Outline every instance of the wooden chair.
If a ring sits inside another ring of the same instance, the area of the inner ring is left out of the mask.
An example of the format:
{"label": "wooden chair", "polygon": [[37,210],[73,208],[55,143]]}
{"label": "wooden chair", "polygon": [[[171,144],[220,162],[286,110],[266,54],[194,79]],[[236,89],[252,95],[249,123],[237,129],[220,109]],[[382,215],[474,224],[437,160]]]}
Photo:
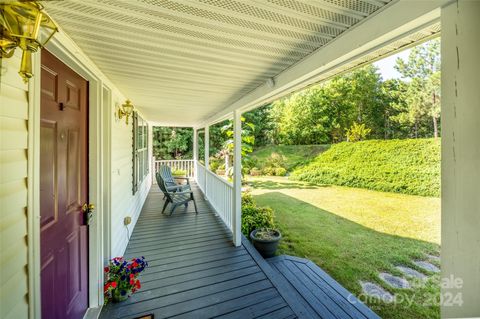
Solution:
{"label": "wooden chair", "polygon": [[[177,206],[184,205],[188,208],[188,202],[193,201],[195,209],[195,213],[198,214],[197,206],[194,197],[192,190],[189,188],[185,190],[178,190],[178,187],[175,189],[168,190],[166,184],[165,180],[164,180],[159,171],[156,175],[157,183],[164,194],[165,202],[162,210],[162,214],[163,214],[168,204],[171,203],[171,207],[170,214],[171,216]],[[190,187],[190,185],[187,186]]]}

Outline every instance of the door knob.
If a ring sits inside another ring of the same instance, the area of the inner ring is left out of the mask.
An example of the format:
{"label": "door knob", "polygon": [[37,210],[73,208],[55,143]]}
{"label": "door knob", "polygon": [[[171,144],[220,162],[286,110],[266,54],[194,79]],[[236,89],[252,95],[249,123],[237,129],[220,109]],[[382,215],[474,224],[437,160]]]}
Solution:
{"label": "door knob", "polygon": [[82,210],[84,214],[84,225],[88,225],[90,224],[93,217],[93,213],[95,209],[95,207],[93,204],[89,204],[85,203],[82,207]]}

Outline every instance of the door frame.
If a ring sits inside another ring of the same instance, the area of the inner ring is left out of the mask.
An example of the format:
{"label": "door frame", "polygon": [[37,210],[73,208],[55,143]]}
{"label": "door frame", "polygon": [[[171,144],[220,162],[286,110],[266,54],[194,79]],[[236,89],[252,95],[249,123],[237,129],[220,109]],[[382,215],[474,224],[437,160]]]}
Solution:
{"label": "door frame", "polygon": [[[111,243],[103,236],[111,233],[111,226],[109,222],[111,213],[109,199],[111,195],[111,150],[110,145],[113,110],[112,85],[108,80],[74,42],[63,33],[58,33],[47,45],[48,50],[70,68],[88,81],[88,142],[89,201],[95,205],[96,209],[91,223],[88,230],[88,309],[85,317],[95,317],[103,305],[103,285],[97,285],[104,280],[103,269],[104,261],[108,259],[110,253],[104,243]],[[33,56],[32,64],[35,76],[29,81],[28,142],[27,216],[28,244],[28,286],[29,318],[41,318],[40,242],[40,128],[41,68],[41,54],[36,52]],[[104,99],[104,91],[111,95]],[[103,105],[105,100],[108,105]]]}

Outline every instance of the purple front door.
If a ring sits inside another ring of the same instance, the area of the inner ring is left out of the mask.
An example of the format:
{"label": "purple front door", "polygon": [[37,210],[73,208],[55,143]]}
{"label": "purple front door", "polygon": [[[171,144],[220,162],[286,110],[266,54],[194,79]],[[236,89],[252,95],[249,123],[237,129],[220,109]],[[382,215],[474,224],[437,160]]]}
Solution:
{"label": "purple front door", "polygon": [[88,230],[83,219],[82,205],[88,202],[88,194],[87,107],[88,83],[46,50],[42,50],[41,95],[40,159],[41,245],[41,285],[42,319],[82,319],[88,306]]}

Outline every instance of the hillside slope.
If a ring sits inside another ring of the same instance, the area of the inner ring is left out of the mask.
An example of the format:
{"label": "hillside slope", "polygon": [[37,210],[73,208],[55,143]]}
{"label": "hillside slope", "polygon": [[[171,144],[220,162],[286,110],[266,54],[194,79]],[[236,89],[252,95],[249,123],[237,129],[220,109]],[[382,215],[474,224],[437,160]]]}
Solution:
{"label": "hillside slope", "polygon": [[321,153],[327,149],[328,149],[329,145],[268,145],[255,150],[251,155],[252,159],[257,162],[257,167],[262,169],[267,163],[267,159],[274,153],[284,156],[285,160],[285,167],[288,171],[301,164],[301,163],[305,163],[315,158]]}
{"label": "hillside slope", "polygon": [[370,189],[374,190],[428,196],[440,196],[440,139],[410,139],[408,140],[372,140],[353,143],[345,142],[334,145],[327,151],[321,154],[311,162],[294,170],[290,178],[320,184],[330,184]]}

